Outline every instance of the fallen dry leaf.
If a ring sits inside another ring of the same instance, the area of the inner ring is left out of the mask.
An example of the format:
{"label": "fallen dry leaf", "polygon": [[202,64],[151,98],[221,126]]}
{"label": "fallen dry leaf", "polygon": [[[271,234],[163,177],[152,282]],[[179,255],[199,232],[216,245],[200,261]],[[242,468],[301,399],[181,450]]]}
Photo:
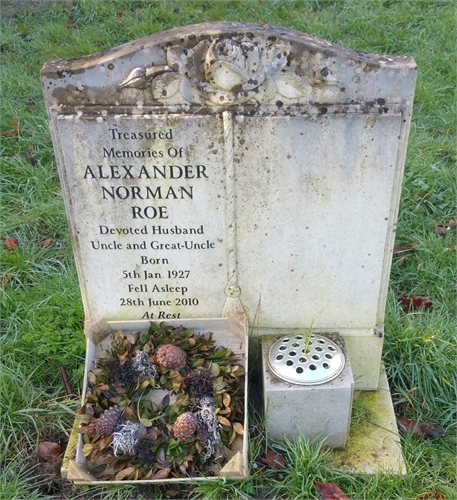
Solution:
{"label": "fallen dry leaf", "polygon": [[222,401],[223,399],[223,404],[225,407],[229,407],[231,400],[231,398],[229,394],[228,393],[224,393],[223,396]]}
{"label": "fallen dry leaf", "polygon": [[125,478],[131,474],[135,472],[136,468],[137,467],[129,466],[120,471],[116,476],[116,480],[121,480]]}
{"label": "fallen dry leaf", "polygon": [[203,447],[201,443],[198,441],[195,442],[195,446],[196,448],[198,453],[201,453],[203,451]]}
{"label": "fallen dry leaf", "polygon": [[233,429],[230,437],[228,443],[229,447],[232,444],[235,439],[237,435],[236,431]]}
{"label": "fallen dry leaf", "polygon": [[67,27],[70,28],[80,29],[78,28],[80,27],[76,24],[72,23],[67,23]]}
{"label": "fallen dry leaf", "polygon": [[[16,119],[9,117],[7,117],[7,119],[12,129],[18,133],[22,130],[22,127]],[[17,135],[16,133],[15,135]]]}
{"label": "fallen dry leaf", "polygon": [[94,410],[92,406],[87,406],[89,407],[86,407],[84,415],[82,415],[80,416],[89,417],[88,422],[94,415]]}
{"label": "fallen dry leaf", "polygon": [[432,307],[433,304],[431,300],[423,296],[414,295],[410,298],[403,296],[399,297],[397,300],[402,303],[404,311],[407,312],[411,309],[416,310],[428,308]]}
{"label": "fallen dry leaf", "polygon": [[446,500],[446,498],[442,493],[438,492],[426,492],[428,493],[421,494],[416,500],[434,499],[437,500]]}
{"label": "fallen dry leaf", "polygon": [[127,349],[123,354],[119,355],[118,356],[119,361],[121,365],[124,365],[128,358],[129,352]]}
{"label": "fallen dry leaf", "polygon": [[279,455],[270,449],[268,449],[265,454],[265,457],[260,457],[259,460],[263,463],[265,464],[272,469],[276,470],[280,470],[284,468],[285,466],[285,462],[282,456]]}
{"label": "fallen dry leaf", "polygon": [[240,399],[235,402],[235,411],[238,413],[243,415],[244,413],[244,402]]}
{"label": "fallen dry leaf", "polygon": [[128,333],[126,337],[128,343],[132,344],[132,345],[136,343],[137,339],[135,335],[131,333]]}
{"label": "fallen dry leaf", "polygon": [[395,255],[399,255],[406,252],[416,250],[416,247],[412,246],[399,247],[396,245],[394,245],[393,254]]}
{"label": "fallen dry leaf", "polygon": [[238,422],[234,422],[233,424],[233,428],[237,434],[242,435],[244,435],[244,429],[242,424]]}
{"label": "fallen dry leaf", "polygon": [[150,479],[161,480],[159,479],[164,479],[168,478],[169,474],[170,474],[171,470],[170,468],[163,468],[151,476]]}
{"label": "fallen dry leaf", "polygon": [[83,453],[85,458],[86,458],[90,455],[94,448],[94,445],[91,443],[85,443],[83,447]]}
{"label": "fallen dry leaf", "polygon": [[437,224],[436,227],[435,232],[440,236],[445,236],[446,234],[446,226],[443,224]]}
{"label": "fallen dry leaf", "polygon": [[449,230],[456,227],[456,222],[454,219],[450,219],[448,223],[446,224],[437,224],[435,230],[436,233],[440,236],[445,236],[448,230]]}
{"label": "fallen dry leaf", "polygon": [[425,423],[419,422],[415,420],[411,420],[406,418],[397,418],[397,424],[400,431],[404,432],[408,432],[416,435],[420,437],[430,436],[431,437],[442,437],[448,434],[446,430],[438,424],[432,423]]}
{"label": "fallen dry leaf", "polygon": [[27,153],[23,153],[19,156],[21,156],[27,160],[31,165],[36,165],[37,163],[37,161],[33,154]]}
{"label": "fallen dry leaf", "polygon": [[111,442],[113,438],[113,435],[111,435],[104,438],[100,439],[97,443],[98,448],[102,450],[103,449],[107,448]]}
{"label": "fallen dry leaf", "polygon": [[423,437],[424,435],[423,431],[421,430],[419,422],[418,422],[414,420],[410,420],[402,417],[403,418],[397,418],[397,423],[399,430],[403,432],[407,432],[418,435],[418,436]]}
{"label": "fallen dry leaf", "polygon": [[6,238],[5,241],[5,246],[7,250],[15,250],[18,246],[19,245],[18,240],[17,238]]}
{"label": "fallen dry leaf", "polygon": [[95,389],[102,392],[104,391],[108,391],[110,390],[110,386],[108,384],[104,383],[101,383],[97,385],[96,384]]}
{"label": "fallen dry leaf", "polygon": [[398,298],[397,301],[402,303],[403,308],[406,313],[410,307],[411,303],[411,299],[408,298],[404,296],[402,296]]}
{"label": "fallen dry leaf", "polygon": [[425,297],[421,296],[414,295],[413,297],[412,295],[412,304],[414,309],[430,308],[433,305],[431,300]]}
{"label": "fallen dry leaf", "polygon": [[420,426],[422,430],[422,431],[426,436],[435,437],[442,437],[448,435],[448,433],[444,428],[437,424],[433,423],[421,423]]}
{"label": "fallen dry leaf", "polygon": [[47,248],[51,246],[53,246],[54,242],[55,241],[51,238],[46,238],[48,239],[41,240],[38,244],[44,248]]}
{"label": "fallen dry leaf", "polygon": [[85,425],[77,429],[77,433],[82,434],[82,435],[85,434],[93,432],[95,428],[95,423],[92,425]]}
{"label": "fallen dry leaf", "polygon": [[96,467],[93,469],[91,469],[91,473],[96,474],[100,474],[105,471],[106,467],[107,469],[107,464],[101,464],[100,466]]}
{"label": "fallen dry leaf", "polygon": [[8,131],[1,134],[2,137],[12,137],[20,135],[18,131]]}
{"label": "fallen dry leaf", "polygon": [[57,443],[51,442],[49,441],[45,441],[40,443],[38,447],[38,451],[41,457],[47,461],[52,461],[60,456],[61,452],[61,446]]}
{"label": "fallen dry leaf", "polygon": [[222,425],[230,427],[230,421],[226,418],[222,416],[219,416],[218,419],[219,421]]}
{"label": "fallen dry leaf", "polygon": [[122,414],[124,418],[132,417],[134,414],[134,413],[133,409],[129,406],[127,406],[123,411],[123,413]]}
{"label": "fallen dry leaf", "polygon": [[344,493],[340,488],[333,483],[321,483],[315,480],[314,482],[319,491],[320,495],[323,500],[350,500]]}

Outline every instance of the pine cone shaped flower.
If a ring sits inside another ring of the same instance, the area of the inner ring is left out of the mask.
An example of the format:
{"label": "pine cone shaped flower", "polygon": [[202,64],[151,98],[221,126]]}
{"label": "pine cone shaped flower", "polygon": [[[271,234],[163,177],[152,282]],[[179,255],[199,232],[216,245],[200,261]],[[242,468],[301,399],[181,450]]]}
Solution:
{"label": "pine cone shaped flower", "polygon": [[121,412],[117,405],[107,409],[99,418],[96,425],[95,430],[101,437],[106,437],[113,434],[115,428],[121,414]]}
{"label": "pine cone shaped flower", "polygon": [[173,434],[177,440],[185,443],[193,441],[195,439],[195,435],[197,428],[197,416],[190,412],[186,412],[178,416],[173,426]]}
{"label": "pine cone shaped flower", "polygon": [[187,355],[185,351],[179,347],[172,344],[164,344],[159,347],[156,352],[156,359],[157,363],[165,368],[173,371],[177,371],[184,367],[186,363],[187,359]]}

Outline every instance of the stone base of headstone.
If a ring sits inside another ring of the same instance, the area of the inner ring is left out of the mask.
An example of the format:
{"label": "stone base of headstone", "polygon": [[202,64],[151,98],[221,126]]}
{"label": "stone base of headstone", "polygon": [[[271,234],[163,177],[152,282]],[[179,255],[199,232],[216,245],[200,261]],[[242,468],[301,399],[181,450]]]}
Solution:
{"label": "stone base of headstone", "polygon": [[263,378],[264,397],[267,422],[267,434],[274,439],[292,438],[300,431],[307,439],[317,439],[324,442],[325,446],[332,448],[345,448],[348,440],[354,387],[354,379],[348,357],[342,372],[334,379],[318,385],[301,385],[290,383],[279,378],[271,371],[266,360],[271,346],[278,338],[268,337],[262,340]]}
{"label": "stone base of headstone", "polygon": [[356,391],[353,398],[364,408],[365,418],[357,420],[353,417],[349,434],[348,444],[346,450],[333,450],[331,454],[334,463],[350,473],[363,473],[368,474],[385,473],[406,475],[406,467],[401,448],[399,435],[389,387],[386,374],[382,366],[379,381],[379,385],[377,391]]}

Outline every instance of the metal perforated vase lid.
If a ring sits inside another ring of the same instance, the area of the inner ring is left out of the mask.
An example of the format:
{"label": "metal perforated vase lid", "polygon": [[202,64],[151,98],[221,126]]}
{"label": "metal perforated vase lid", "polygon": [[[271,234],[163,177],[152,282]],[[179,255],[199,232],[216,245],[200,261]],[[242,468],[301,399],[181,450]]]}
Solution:
{"label": "metal perforated vase lid", "polygon": [[268,363],[270,368],[276,376],[288,382],[301,385],[315,385],[330,381],[338,376],[345,366],[345,356],[341,349],[336,343],[325,337],[313,334],[309,335],[304,334],[286,336],[275,342],[269,350]]}

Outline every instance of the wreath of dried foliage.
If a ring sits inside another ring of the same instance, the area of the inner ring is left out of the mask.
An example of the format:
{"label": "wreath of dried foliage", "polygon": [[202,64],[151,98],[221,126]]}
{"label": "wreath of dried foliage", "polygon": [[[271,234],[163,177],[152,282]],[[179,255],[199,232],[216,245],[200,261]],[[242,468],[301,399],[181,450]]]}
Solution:
{"label": "wreath of dried foliage", "polygon": [[[235,439],[244,434],[244,385],[245,369],[230,349],[216,345],[211,332],[196,336],[193,330],[181,326],[175,329],[162,323],[141,332],[124,334],[117,332],[112,335],[112,343],[102,358],[96,360],[96,368],[88,374],[89,387],[84,403],[77,413],[80,421],[79,433],[83,435],[84,454],[91,464],[91,471],[99,480],[136,480],[193,477],[216,475],[232,455],[231,446]],[[159,347],[168,344],[181,348],[186,354],[186,364],[174,372],[158,363],[155,354]]]}

